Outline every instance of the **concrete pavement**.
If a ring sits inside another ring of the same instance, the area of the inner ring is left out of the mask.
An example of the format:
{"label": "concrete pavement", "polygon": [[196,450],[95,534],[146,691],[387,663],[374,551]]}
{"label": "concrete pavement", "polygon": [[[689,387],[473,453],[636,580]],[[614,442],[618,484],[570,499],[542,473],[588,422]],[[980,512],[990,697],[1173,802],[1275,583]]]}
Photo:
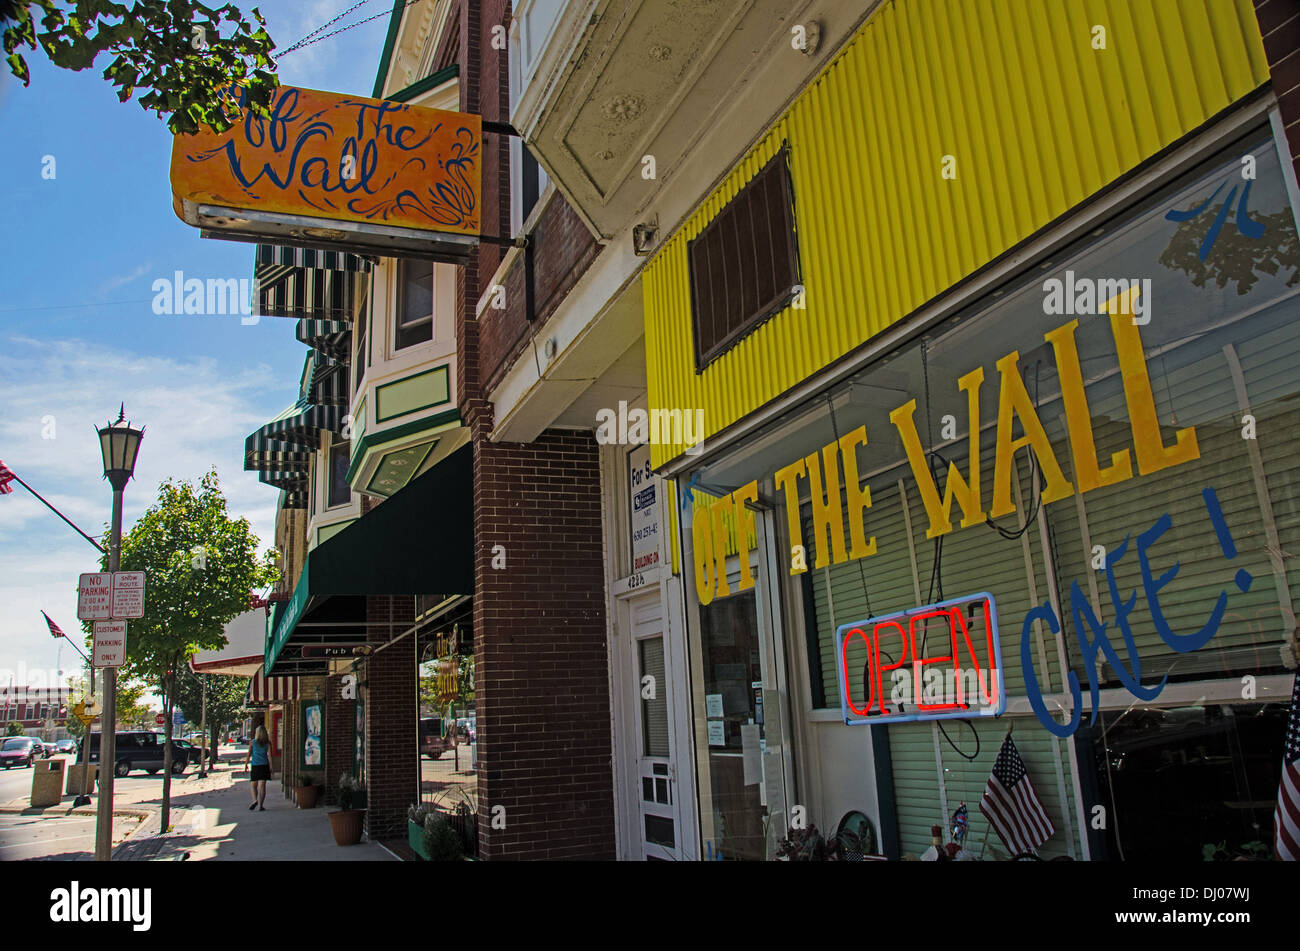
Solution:
{"label": "concrete pavement", "polygon": [[[242,751],[233,750],[201,779],[195,769],[171,779],[171,831],[160,830],[161,777],[119,780],[115,784],[114,815],[135,820],[122,826],[123,839],[114,849],[114,860],[215,860],[232,861],[295,860],[316,861],[396,861],[395,857],[379,846],[365,841],[356,846],[341,847],[334,843],[326,808],[300,810],[283,796],[278,778],[268,783],[265,811],[249,811],[251,797]],[[0,804],[0,814],[54,822],[73,820],[81,822],[95,814],[95,805],[72,810],[70,796],[59,806],[33,810],[25,796]],[[65,851],[40,857],[87,861],[94,856],[90,851]],[[75,850],[83,845],[68,840],[67,846]]]}

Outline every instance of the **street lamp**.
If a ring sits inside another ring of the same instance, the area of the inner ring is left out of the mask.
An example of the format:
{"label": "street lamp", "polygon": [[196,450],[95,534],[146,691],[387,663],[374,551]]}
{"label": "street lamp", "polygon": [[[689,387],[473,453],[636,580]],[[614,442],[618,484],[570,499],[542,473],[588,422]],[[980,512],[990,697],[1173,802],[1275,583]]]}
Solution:
{"label": "street lamp", "polygon": [[[101,444],[104,477],[109,480],[113,490],[113,501],[110,542],[108,552],[108,572],[113,573],[119,570],[123,494],[126,484],[132,477],[144,429],[134,429],[125,419],[123,403],[118,419],[97,430]],[[104,674],[104,708],[101,720],[100,779],[100,797],[98,805],[95,855],[98,861],[107,861],[111,859],[114,785],[116,706],[116,667],[106,667]]]}

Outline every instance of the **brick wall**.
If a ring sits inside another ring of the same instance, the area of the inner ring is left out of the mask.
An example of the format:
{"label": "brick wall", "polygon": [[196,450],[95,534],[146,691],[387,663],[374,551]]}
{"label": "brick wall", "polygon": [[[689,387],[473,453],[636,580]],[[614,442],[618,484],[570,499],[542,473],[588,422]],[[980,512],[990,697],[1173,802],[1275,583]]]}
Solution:
{"label": "brick wall", "polygon": [[[548,431],[532,444],[491,443],[493,412],[485,394],[487,350],[495,369],[517,346],[519,327],[479,325],[474,305],[500,261],[499,249],[487,247],[457,274],[457,393],[462,418],[470,429],[474,454],[475,586],[473,612],[478,753],[479,855],[486,859],[614,858],[615,851],[600,486],[597,447],[592,434]],[[508,22],[510,6],[501,0],[462,2],[461,60],[461,109],[505,119],[508,91],[505,52],[490,49],[491,24]],[[491,207],[505,234],[509,218],[507,169],[503,163],[484,175],[485,212]],[[569,228],[561,201],[546,225],[559,252],[577,262],[580,234]],[[560,300],[567,272],[557,258],[538,269],[550,295],[537,304]],[[507,290],[507,306],[522,315],[522,284]],[[492,569],[493,547],[505,549],[506,569]],[[493,828],[494,807],[504,807],[504,828]],[[488,192],[496,186],[502,198],[489,204]],[[538,264],[547,259],[539,238]]]}
{"label": "brick wall", "polygon": [[[499,310],[488,306],[480,317],[481,372],[485,390],[490,392],[515,359],[522,354],[528,359],[529,340],[560,305],[600,252],[602,248],[562,195],[556,192],[543,208],[531,237],[534,244],[534,318],[531,323],[527,320],[524,281],[525,273],[523,255],[517,256],[504,281],[506,308]],[[492,277],[491,272],[482,272],[486,281]]]}
{"label": "brick wall", "polygon": [[385,628],[372,628],[371,642],[382,641],[389,644],[366,659],[362,678],[367,684],[365,697],[367,802],[366,832],[372,838],[406,837],[407,807],[414,802],[417,794],[418,746],[415,638],[410,635],[392,643],[389,639],[411,628],[414,620],[414,597],[367,597],[367,617],[370,622],[383,624]]}
{"label": "brick wall", "polygon": [[1269,65],[1273,89],[1277,99],[1293,163],[1300,175],[1300,0],[1255,0],[1255,11]]}
{"label": "brick wall", "polygon": [[326,677],[323,693],[325,700],[324,748],[325,752],[325,769],[324,778],[326,802],[333,804],[338,801],[338,780],[345,773],[353,773],[355,701],[342,699],[343,674]]}
{"label": "brick wall", "polygon": [[[596,443],[590,433],[548,431],[532,444],[493,444],[480,435],[475,440],[476,571],[474,607],[480,814],[480,854],[483,858],[614,859],[614,824],[599,468]],[[492,569],[493,546],[504,546],[506,569]],[[504,806],[505,829],[493,829],[493,808]]]}

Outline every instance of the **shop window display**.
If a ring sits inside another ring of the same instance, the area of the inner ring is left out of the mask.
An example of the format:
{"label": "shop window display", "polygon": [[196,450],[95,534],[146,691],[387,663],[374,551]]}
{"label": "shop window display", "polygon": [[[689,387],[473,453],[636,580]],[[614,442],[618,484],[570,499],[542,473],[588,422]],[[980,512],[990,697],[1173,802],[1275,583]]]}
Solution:
{"label": "shop window display", "polygon": [[[1200,855],[1188,829],[1173,829],[1150,770],[1115,771],[1116,758],[1141,759],[1139,736],[1158,727],[1184,747],[1164,772],[1194,771],[1205,796],[1184,797],[1186,807],[1231,850],[1271,838],[1271,818],[1254,805],[1275,793],[1281,746],[1268,730],[1286,705],[1259,701],[1238,706],[1240,689],[1211,690],[1207,701],[1185,709],[1174,685],[1282,675],[1293,667],[1295,565],[1282,554],[1300,548],[1300,454],[1292,434],[1300,430],[1299,336],[1300,250],[1273,139],[1263,131],[1244,138],[1091,234],[772,426],[761,435],[682,480],[737,493],[751,479],[780,539],[764,552],[805,632],[813,708],[840,709],[836,629],[848,623],[988,590],[997,600],[1004,674],[1017,745],[1058,831],[1040,854],[1084,857],[1078,801],[1110,803],[1119,819],[1091,849],[1116,858],[1146,856],[1160,836]],[[961,800],[974,807],[1006,730],[997,721],[889,726],[899,852],[917,854]],[[709,692],[711,637],[742,597],[733,593],[699,608],[698,637],[707,682],[696,693]],[[870,499],[841,519],[849,484],[869,486]],[[847,651],[850,676],[870,668],[860,639]],[[915,704],[905,681],[885,685],[895,705]],[[981,842],[981,818],[972,810],[970,842]],[[862,521],[861,539],[850,537],[854,515]]]}

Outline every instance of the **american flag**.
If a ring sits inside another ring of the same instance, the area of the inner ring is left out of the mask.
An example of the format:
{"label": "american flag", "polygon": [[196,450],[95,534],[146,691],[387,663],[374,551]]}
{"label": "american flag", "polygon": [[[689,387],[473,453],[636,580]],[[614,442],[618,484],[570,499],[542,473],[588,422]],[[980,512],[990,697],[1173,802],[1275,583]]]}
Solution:
{"label": "american flag", "polygon": [[1009,733],[1003,742],[978,807],[1013,856],[1033,851],[1055,833],[1054,825],[1044,810],[1016,747]]}
{"label": "american flag", "polygon": [[43,611],[41,612],[47,623],[50,633],[52,637],[67,637],[64,633],[52,619]]}
{"label": "american flag", "polygon": [[1300,671],[1297,670],[1289,712],[1284,748],[1282,773],[1275,812],[1275,856],[1283,861],[1300,861]]}
{"label": "american flag", "polygon": [[13,493],[13,489],[7,484],[14,479],[15,475],[4,465],[3,461],[0,461],[0,495]]}

